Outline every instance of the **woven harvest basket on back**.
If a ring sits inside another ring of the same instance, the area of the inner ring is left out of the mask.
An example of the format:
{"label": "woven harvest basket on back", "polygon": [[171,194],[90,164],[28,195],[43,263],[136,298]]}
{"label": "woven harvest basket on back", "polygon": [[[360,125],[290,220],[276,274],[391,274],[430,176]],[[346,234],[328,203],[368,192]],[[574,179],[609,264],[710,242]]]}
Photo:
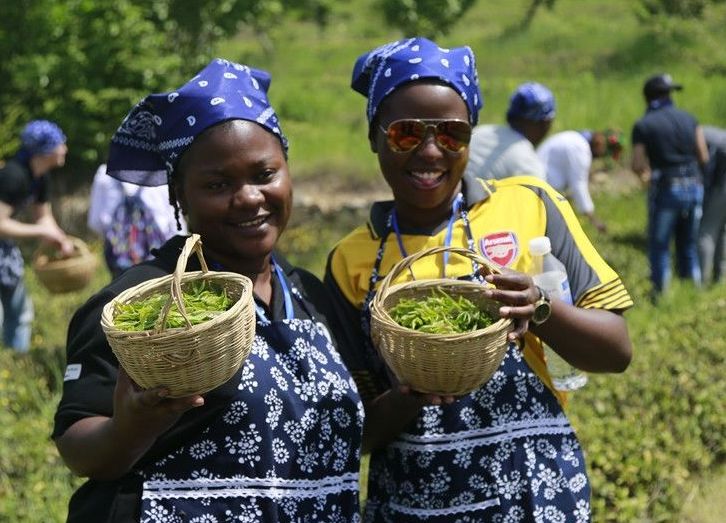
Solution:
{"label": "woven harvest basket on back", "polygon": [[92,279],[97,263],[96,258],[81,239],[73,237],[69,237],[74,247],[74,253],[68,258],[54,259],[52,247],[44,245],[35,251],[32,258],[32,267],[39,281],[52,293],[62,293],[75,291],[84,288]]}
{"label": "woven harvest basket on back", "polygon": [[[174,274],[144,282],[121,293],[103,308],[101,320],[102,328],[115,355],[130,377],[142,388],[167,387],[171,398],[204,393],[224,383],[233,376],[249,354],[254,339],[256,321],[251,279],[237,273],[209,271],[203,256],[200,237],[195,234],[188,239],[180,254]],[[204,280],[224,289],[233,303],[232,307],[210,320],[192,326],[187,318],[182,297],[182,287],[198,280]],[[116,304],[138,301],[160,293],[169,293],[171,297],[160,315],[159,327],[154,330],[133,332],[122,330],[114,326]],[[162,328],[173,300],[188,325],[183,328]],[[202,271],[184,272],[191,252],[196,252],[202,267]]]}
{"label": "woven harvest basket on back", "polygon": [[464,248],[448,247],[434,247],[409,256],[397,263],[383,280],[371,304],[371,336],[374,344],[384,360],[400,382],[407,384],[416,391],[442,395],[462,395],[477,389],[490,378],[502,362],[508,346],[507,334],[513,329],[512,319],[500,319],[486,328],[464,333],[452,334],[436,334],[421,332],[401,326],[390,317],[389,312],[402,298],[421,299],[431,296],[433,290],[440,289],[455,298],[463,296],[494,317],[499,318],[498,309],[502,305],[486,297],[483,291],[488,287],[478,282],[452,279],[431,279],[411,281],[391,286],[391,282],[406,270],[411,271],[411,264],[424,257],[441,253],[446,251],[470,258],[482,267],[484,274],[499,273],[498,269],[474,252]]}

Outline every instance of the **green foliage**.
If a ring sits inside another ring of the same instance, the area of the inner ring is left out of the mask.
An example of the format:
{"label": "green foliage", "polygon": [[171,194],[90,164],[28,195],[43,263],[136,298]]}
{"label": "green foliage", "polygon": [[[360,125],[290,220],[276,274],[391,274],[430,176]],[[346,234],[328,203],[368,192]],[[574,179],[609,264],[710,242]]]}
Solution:
{"label": "green foliage", "polygon": [[[68,499],[81,480],[73,476],[63,463],[49,437],[52,430],[53,419],[63,383],[63,370],[65,366],[65,338],[67,326],[72,313],[97,289],[107,282],[109,277],[105,270],[99,270],[89,287],[81,292],[55,295],[51,294],[42,287],[30,268],[26,266],[26,282],[36,307],[36,318],[33,326],[32,347],[29,355],[19,355],[0,347],[0,447],[4,449],[0,454],[0,521],[20,521],[34,523],[65,522]],[[100,245],[92,244],[93,251],[101,258]]]}
{"label": "green foliage", "polygon": [[379,0],[379,4],[382,9],[386,20],[390,25],[399,29],[407,36],[422,36],[433,38],[449,33],[453,25],[461,19],[476,0]]}
{"label": "green foliage", "polygon": [[[22,112],[13,119],[22,124],[33,118],[49,118],[59,123],[70,139],[70,161],[93,163],[101,161],[111,135],[125,114],[147,91],[155,90],[178,78],[180,69],[184,64],[182,57],[170,51],[166,38],[146,16],[144,6],[130,0],[32,0],[6,3],[0,22],[0,73],[6,82],[0,93],[0,120],[4,119],[6,112],[20,107]],[[0,137],[0,141],[17,139],[18,129],[3,129],[7,134]]]}
{"label": "green foliage", "polygon": [[19,129],[30,119],[47,118],[58,122],[69,138],[69,165],[81,168],[88,176],[64,179],[65,184],[75,188],[89,180],[96,163],[103,162],[110,137],[130,108],[148,93],[166,90],[186,80],[213,57],[219,39],[236,34],[241,24],[248,24],[262,35],[285,15],[310,18],[325,24],[330,10],[330,0],[307,0],[302,3],[289,0],[258,2],[251,0],[202,1],[160,0],[150,3],[143,0],[20,0],[4,3],[0,24],[0,72],[4,82],[0,96],[0,152],[7,154],[17,149]]}
{"label": "green foliage", "polygon": [[639,14],[644,18],[663,16],[671,16],[681,18],[702,18],[708,4],[721,2],[724,0],[640,0],[640,7]]}
{"label": "green foliage", "polygon": [[449,334],[470,332],[476,330],[483,329],[492,324],[494,320],[486,311],[482,311],[470,300],[462,296],[455,298],[444,291],[439,289],[424,299],[415,299],[403,298],[393,307],[388,312],[392,319],[401,326],[427,333],[438,334]]}
{"label": "green foliage", "polygon": [[[193,326],[210,320],[229,309],[232,305],[225,289],[219,288],[202,280],[193,282],[183,288],[182,294],[185,316],[181,312],[176,303],[172,302],[162,328],[181,328],[187,326],[187,321]],[[126,303],[116,303],[113,319],[114,326],[125,331],[148,331],[160,328],[163,320],[161,314],[171,297],[168,293],[158,293],[137,301],[133,301]]]}
{"label": "green foliage", "polygon": [[597,248],[620,273],[636,302],[636,307],[626,315],[634,348],[634,361],[624,375],[592,375],[586,388],[572,395],[569,412],[585,450],[593,489],[592,504],[595,522],[641,521],[672,522],[697,477],[726,458],[726,422],[720,407],[726,388],[722,378],[726,328],[719,312],[726,304],[726,293],[722,287],[700,292],[691,285],[675,281],[671,291],[657,307],[650,306],[646,297],[649,289],[647,267],[644,253],[645,195],[638,191],[619,198],[597,198],[598,212],[612,224],[610,235],[596,237]]}

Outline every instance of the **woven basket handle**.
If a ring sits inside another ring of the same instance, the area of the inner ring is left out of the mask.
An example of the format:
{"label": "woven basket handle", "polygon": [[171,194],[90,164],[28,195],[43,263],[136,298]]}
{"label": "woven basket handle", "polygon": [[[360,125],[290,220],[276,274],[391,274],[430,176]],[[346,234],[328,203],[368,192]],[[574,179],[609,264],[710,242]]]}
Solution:
{"label": "woven basket handle", "polygon": [[197,234],[192,234],[186,241],[184,246],[179,256],[172,280],[170,292],[171,299],[167,300],[159,320],[155,329],[155,333],[162,332],[165,328],[166,320],[173,301],[177,307],[185,321],[188,330],[193,326],[187,316],[183,300],[183,295],[181,287],[181,279],[186,270],[187,263],[189,258],[194,251],[200,262],[202,272],[207,273],[209,270],[203,255],[201,237]]}
{"label": "woven basket handle", "polygon": [[461,255],[474,261],[482,267],[485,274],[498,274],[502,272],[499,269],[477,253],[466,248],[458,247],[453,247],[439,246],[419,251],[403,259],[396,263],[383,280],[374,298],[377,301],[388,294],[388,290],[393,280],[406,270],[410,271],[413,263],[424,257],[441,253],[448,252]]}

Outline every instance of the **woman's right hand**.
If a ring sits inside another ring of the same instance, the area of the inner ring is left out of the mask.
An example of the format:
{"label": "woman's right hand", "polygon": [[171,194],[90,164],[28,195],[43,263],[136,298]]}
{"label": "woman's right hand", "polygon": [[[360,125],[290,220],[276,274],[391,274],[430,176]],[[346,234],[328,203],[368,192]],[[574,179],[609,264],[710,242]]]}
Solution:
{"label": "woman's right hand", "polygon": [[178,398],[167,398],[168,390],[160,387],[145,390],[140,388],[128,375],[124,369],[120,366],[114,396],[114,407],[113,422],[117,429],[132,440],[140,443],[155,439],[160,435],[173,426],[186,411],[204,405],[204,398],[200,395],[194,395]]}
{"label": "woman's right hand", "polygon": [[434,405],[451,404],[457,400],[458,396],[448,395],[441,395],[421,392],[413,390],[409,385],[399,384],[397,387],[399,393],[406,396],[419,399],[421,403],[421,406]]}

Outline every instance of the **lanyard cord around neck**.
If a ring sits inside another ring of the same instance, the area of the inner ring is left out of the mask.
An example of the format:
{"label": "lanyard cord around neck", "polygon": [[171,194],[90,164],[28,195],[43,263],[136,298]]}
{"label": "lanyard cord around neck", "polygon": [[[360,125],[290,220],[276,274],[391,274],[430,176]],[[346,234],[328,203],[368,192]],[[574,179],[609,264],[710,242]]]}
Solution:
{"label": "lanyard cord around neck", "polygon": [[[270,261],[276,276],[280,284],[283,294],[285,313],[286,319],[290,320],[294,318],[294,310],[292,300],[292,294],[286,280],[284,273],[279,265],[271,255]],[[255,301],[256,312],[258,317],[262,323],[269,324],[270,322],[262,306],[261,306]],[[224,271],[224,265],[213,261],[208,264],[213,270],[220,271]]]}
{"label": "lanyard cord around neck", "polygon": [[[452,205],[452,211],[447,224],[447,228],[444,243],[444,247],[449,247],[452,241],[454,224],[461,213],[464,200],[462,193],[460,191],[455,198]],[[399,249],[402,259],[408,256],[404,246],[397,220],[397,214],[394,207],[391,212],[390,217],[390,228],[394,231]],[[446,251],[443,254],[443,273],[442,277],[446,278],[446,268],[448,261],[450,252]],[[465,225],[468,230],[468,224],[465,219]]]}
{"label": "lanyard cord around neck", "polygon": [[[271,256],[271,264],[282,289],[283,295],[286,319],[290,320],[294,318],[294,312],[291,293],[284,274],[278,263]],[[263,323],[270,323],[267,317],[263,307],[255,302],[256,311],[258,316]]]}

